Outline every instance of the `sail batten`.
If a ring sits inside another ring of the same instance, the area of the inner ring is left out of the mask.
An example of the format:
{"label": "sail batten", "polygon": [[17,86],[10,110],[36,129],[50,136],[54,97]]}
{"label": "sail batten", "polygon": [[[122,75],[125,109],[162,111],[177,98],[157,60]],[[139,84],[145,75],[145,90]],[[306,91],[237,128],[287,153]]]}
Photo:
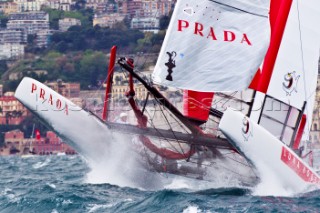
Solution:
{"label": "sail batten", "polygon": [[254,8],[256,13],[263,15],[269,6],[269,0],[261,0],[257,2],[264,2],[263,6],[257,4],[250,0],[240,1],[201,0],[197,1],[188,0],[178,1],[169,26],[153,75],[153,81],[156,83],[177,88],[203,92],[224,91],[238,91],[247,88],[264,57],[267,49],[270,35],[270,29],[268,17],[254,15],[240,10],[251,4],[250,10]]}

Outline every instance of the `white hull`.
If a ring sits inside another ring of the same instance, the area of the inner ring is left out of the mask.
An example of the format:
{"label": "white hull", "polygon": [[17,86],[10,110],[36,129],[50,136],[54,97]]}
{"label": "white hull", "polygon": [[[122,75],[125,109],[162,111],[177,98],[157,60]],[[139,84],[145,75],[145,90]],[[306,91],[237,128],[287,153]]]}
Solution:
{"label": "white hull", "polygon": [[291,189],[295,191],[300,191],[312,184],[320,184],[320,178],[316,172],[303,161],[300,157],[274,136],[262,127],[252,121],[241,113],[233,110],[229,108],[224,114],[220,122],[219,127],[228,139],[230,143],[248,158],[254,165],[259,172],[268,171],[273,172],[276,178],[284,188]]}
{"label": "white hull", "polygon": [[112,144],[113,138],[118,136],[111,134],[107,127],[100,120],[89,112],[86,111],[77,106],[66,98],[60,95],[48,87],[33,79],[29,78],[24,78],[19,85],[15,93],[15,97],[25,106],[36,115],[63,138],[66,142],[74,148],[77,152],[82,154],[86,159],[95,161],[96,162],[100,162],[103,157],[110,154],[109,151]]}

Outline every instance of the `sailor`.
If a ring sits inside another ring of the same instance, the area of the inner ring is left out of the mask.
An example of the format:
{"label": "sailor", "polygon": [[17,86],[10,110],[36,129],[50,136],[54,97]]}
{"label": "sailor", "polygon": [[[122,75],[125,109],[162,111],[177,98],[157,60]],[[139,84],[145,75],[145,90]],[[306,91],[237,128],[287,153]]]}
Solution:
{"label": "sailor", "polygon": [[127,118],[128,117],[127,113],[123,112],[122,112],[116,122],[119,123],[123,124],[127,124],[128,123]]}

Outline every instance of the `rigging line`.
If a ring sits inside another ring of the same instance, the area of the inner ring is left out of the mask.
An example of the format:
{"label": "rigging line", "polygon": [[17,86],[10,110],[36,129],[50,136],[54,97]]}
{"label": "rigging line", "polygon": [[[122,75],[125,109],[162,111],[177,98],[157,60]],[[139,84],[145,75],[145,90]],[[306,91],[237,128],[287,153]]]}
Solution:
{"label": "rigging line", "polygon": [[[303,70],[304,86],[305,98],[306,100],[304,101],[307,101],[307,93],[306,84],[307,86],[305,71],[304,54],[302,40],[301,22],[300,18],[299,1],[297,1],[297,7],[299,28],[300,47],[301,51],[302,68]],[[307,106],[306,108],[305,106],[306,114],[309,115],[309,111]],[[307,127],[309,127],[310,126],[309,119],[305,119],[307,120],[307,125],[308,123]]]}
{"label": "rigging line", "polygon": [[[181,128],[182,126],[182,129],[186,132],[184,133],[188,133],[191,131],[188,131],[186,127],[183,125],[181,123],[170,111],[164,108],[165,111],[169,113],[169,114],[174,120],[176,124],[178,124]],[[170,127],[170,123],[168,120],[167,122],[169,125]]]}
{"label": "rigging line", "polygon": [[[203,163],[200,163],[200,165],[206,167],[213,168],[214,165],[218,166],[226,170],[239,176],[248,178],[250,176],[246,176],[234,171],[234,170],[227,168],[229,167],[222,166],[222,164],[218,164],[215,162],[210,162],[210,165],[207,165]],[[196,164],[198,165],[198,162],[196,162],[191,160],[187,163]],[[259,176],[256,176],[256,173],[252,173],[257,177]],[[193,158],[196,160],[199,158]]]}
{"label": "rigging line", "polygon": [[[220,93],[220,92],[218,93],[214,93],[217,95],[221,97],[225,97],[227,100],[231,99],[237,102],[243,103],[248,105],[252,102],[248,102],[240,98],[235,97],[235,96],[237,92],[230,95],[224,93]],[[240,93],[240,94],[242,98],[242,93]]]}
{"label": "rigging line", "polygon": [[239,11],[247,13],[253,15],[265,18],[268,18],[268,16],[259,14],[257,13],[250,12],[236,7],[223,3],[215,1],[216,0],[208,0],[214,3],[222,5],[228,7],[232,8],[236,10],[240,10]]}
{"label": "rigging line", "polygon": [[[167,141],[168,144],[179,153],[179,150],[176,149],[167,138],[164,137],[161,133],[155,126],[152,120],[151,123],[149,120],[148,123],[160,134],[158,135],[162,135],[160,136],[165,139],[162,140]],[[150,117],[150,115],[148,111],[147,109],[146,111]],[[178,141],[177,138],[176,141]]]}
{"label": "rigging line", "polygon": [[[164,109],[165,110],[168,112],[169,112],[169,114],[174,120],[174,121],[170,123],[174,124],[175,123],[179,125],[185,132],[185,133],[189,133],[190,131],[189,132],[185,126],[180,123],[182,122],[178,122],[180,121],[169,111],[170,110]],[[170,124],[169,121],[168,124]]]}
{"label": "rigging line", "polygon": [[[225,97],[221,97],[221,99],[217,102],[215,103],[219,103],[221,101],[222,103],[222,100],[226,99],[226,101],[222,104],[224,105],[230,101],[231,101],[230,97],[229,99]],[[235,96],[238,92],[237,91],[232,93],[228,96],[232,97]]]}
{"label": "rigging line", "polygon": [[[171,127],[170,126],[169,124],[169,126],[171,131],[172,131],[173,134],[176,139],[175,141],[178,143],[182,153],[183,153],[183,156],[184,154],[187,159],[185,151],[184,150],[181,146],[181,143],[184,143],[190,145],[190,143],[187,143],[183,141],[178,140],[175,135]],[[166,137],[165,139],[161,139],[167,141],[167,144],[168,142],[170,146],[177,152],[181,154],[178,149],[174,146],[173,145]],[[155,127],[153,123],[152,124],[153,128],[157,130],[156,131],[160,132],[159,131],[156,127]],[[169,123],[168,121],[167,123],[168,125]],[[148,110],[147,113],[149,114]]]}
{"label": "rigging line", "polygon": [[251,166],[240,161],[228,156],[225,157],[227,158],[242,165],[247,167],[251,167]]}
{"label": "rigging line", "polygon": [[[168,124],[173,135],[177,142],[178,140],[179,139],[177,139],[175,134],[172,128],[172,127],[169,122],[166,116],[163,111],[162,109],[161,112],[167,123]],[[187,157],[182,148],[180,143],[178,142],[179,146],[181,150],[181,151],[186,158],[187,158]],[[178,151],[177,149],[176,151]]]}

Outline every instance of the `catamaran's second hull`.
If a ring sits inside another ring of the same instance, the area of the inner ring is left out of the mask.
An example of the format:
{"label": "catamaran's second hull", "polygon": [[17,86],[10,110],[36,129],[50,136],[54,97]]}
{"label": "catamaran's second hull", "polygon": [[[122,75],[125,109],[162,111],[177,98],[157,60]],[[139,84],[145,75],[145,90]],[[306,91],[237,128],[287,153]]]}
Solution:
{"label": "catamaran's second hull", "polygon": [[297,191],[302,191],[312,184],[320,184],[320,178],[316,172],[310,167],[293,151],[273,135],[262,127],[252,121],[241,113],[229,108],[224,114],[220,122],[219,127],[220,129],[228,139],[231,144],[235,147],[253,164],[260,173],[260,175],[274,177],[273,180],[278,182],[286,189]]}

